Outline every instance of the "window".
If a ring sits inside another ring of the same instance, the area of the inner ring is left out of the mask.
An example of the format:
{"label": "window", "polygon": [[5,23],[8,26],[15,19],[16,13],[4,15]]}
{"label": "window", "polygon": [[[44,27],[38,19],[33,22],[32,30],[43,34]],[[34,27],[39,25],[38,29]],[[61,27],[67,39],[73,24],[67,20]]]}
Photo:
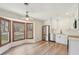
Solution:
{"label": "window", "polygon": [[15,41],[25,39],[24,28],[25,28],[25,24],[23,23],[17,22],[13,22],[13,37],[14,35],[13,40]]}
{"label": "window", "polygon": [[26,29],[27,29],[26,34],[26,38],[29,39],[33,39],[33,23],[27,23],[26,26],[27,26]]}
{"label": "window", "polygon": [[1,41],[0,39],[1,43],[1,45],[3,45],[10,42],[10,21],[9,21],[6,19],[1,19],[0,21],[1,23],[0,24],[1,28],[0,26],[1,32],[0,30],[1,33],[0,35],[1,39],[0,37]]}

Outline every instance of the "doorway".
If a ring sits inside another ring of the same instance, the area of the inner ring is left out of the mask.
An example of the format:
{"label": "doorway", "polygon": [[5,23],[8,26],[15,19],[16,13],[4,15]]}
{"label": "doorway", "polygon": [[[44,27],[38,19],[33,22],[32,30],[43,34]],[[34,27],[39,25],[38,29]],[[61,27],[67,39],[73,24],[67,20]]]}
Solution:
{"label": "doorway", "polygon": [[42,40],[45,41],[50,41],[50,25],[46,25],[42,26]]}

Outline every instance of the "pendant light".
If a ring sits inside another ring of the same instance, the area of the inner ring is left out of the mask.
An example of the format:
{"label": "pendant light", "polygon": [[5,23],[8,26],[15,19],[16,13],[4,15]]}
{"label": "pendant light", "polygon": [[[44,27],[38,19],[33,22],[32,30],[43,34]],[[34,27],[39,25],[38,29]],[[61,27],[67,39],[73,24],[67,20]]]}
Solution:
{"label": "pendant light", "polygon": [[[25,20],[29,20],[28,9],[26,12]],[[28,3],[24,3],[24,5],[28,6],[29,4]]]}
{"label": "pendant light", "polygon": [[26,10],[26,17],[25,15],[26,18],[24,19],[29,20],[28,10],[27,12]]}

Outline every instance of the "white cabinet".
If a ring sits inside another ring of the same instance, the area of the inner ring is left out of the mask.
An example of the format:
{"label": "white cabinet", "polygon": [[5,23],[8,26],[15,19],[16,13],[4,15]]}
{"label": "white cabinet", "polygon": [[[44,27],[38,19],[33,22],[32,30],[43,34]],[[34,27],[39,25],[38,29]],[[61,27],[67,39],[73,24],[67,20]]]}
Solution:
{"label": "white cabinet", "polygon": [[56,42],[59,43],[67,45],[67,35],[63,34],[56,34]]}
{"label": "white cabinet", "polygon": [[67,54],[72,55],[79,55],[79,38],[69,38],[69,53]]}

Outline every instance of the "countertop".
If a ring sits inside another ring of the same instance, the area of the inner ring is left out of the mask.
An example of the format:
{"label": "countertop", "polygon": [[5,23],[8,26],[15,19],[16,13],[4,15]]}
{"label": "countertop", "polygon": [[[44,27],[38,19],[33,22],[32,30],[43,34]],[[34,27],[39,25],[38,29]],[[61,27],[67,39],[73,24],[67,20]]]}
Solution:
{"label": "countertop", "polygon": [[79,40],[79,36],[77,35],[68,35],[68,39],[71,40]]}
{"label": "countertop", "polygon": [[79,36],[77,35],[68,35],[68,37],[77,38],[79,38]]}

